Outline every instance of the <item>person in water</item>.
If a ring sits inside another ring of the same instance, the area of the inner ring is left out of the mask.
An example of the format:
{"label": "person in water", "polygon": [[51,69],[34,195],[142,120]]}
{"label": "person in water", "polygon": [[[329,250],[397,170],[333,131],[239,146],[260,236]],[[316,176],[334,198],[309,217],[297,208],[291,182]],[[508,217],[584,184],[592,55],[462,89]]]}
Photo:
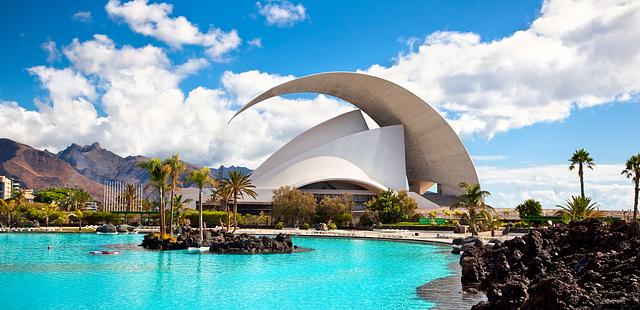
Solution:
{"label": "person in water", "polygon": [[52,250],[52,246],[50,245],[48,245],[48,250],[51,251]]}

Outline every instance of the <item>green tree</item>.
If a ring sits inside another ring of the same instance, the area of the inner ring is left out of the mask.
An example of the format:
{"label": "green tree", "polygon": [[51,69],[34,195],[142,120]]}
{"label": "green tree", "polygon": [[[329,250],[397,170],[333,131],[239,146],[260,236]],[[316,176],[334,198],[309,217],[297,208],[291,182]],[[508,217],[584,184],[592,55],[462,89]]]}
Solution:
{"label": "green tree", "polygon": [[400,190],[397,194],[398,201],[400,206],[401,213],[400,220],[405,221],[413,217],[416,210],[417,210],[418,206],[417,202],[413,198],[409,197],[408,192],[404,190]]}
{"label": "green tree", "polygon": [[327,223],[331,221],[339,226],[345,226],[351,223],[352,217],[351,211],[353,206],[352,198],[348,193],[344,193],[341,195],[332,197],[328,196],[323,197],[316,209],[316,215],[319,222]]}
{"label": "green tree", "polygon": [[184,218],[185,210],[190,203],[194,200],[189,198],[183,199],[182,195],[178,194],[174,196],[173,205],[175,213],[176,211],[175,219],[176,217],[178,224]]}
{"label": "green tree", "polygon": [[59,206],[67,211],[71,211],[83,209],[81,208],[86,205],[86,203],[90,201],[92,197],[88,192],[82,189],[69,189],[66,193],[66,197],[61,200],[55,200],[59,205]]}
{"label": "green tree", "polygon": [[495,212],[492,207],[484,203],[484,198],[491,194],[487,191],[483,191],[479,184],[474,184],[460,183],[460,187],[463,189],[463,193],[458,198],[459,201],[451,205],[449,209],[454,210],[463,209],[466,211],[461,215],[469,221],[470,229],[473,236],[478,235],[477,222],[480,217],[486,219],[492,218],[491,213]]}
{"label": "green tree", "polygon": [[631,179],[634,185],[634,207],[633,220],[634,224],[637,220],[638,210],[639,190],[640,191],[639,187],[640,179],[640,153],[632,156],[627,160],[625,164],[625,168],[622,172],[627,178]]}
{"label": "green tree", "polygon": [[134,184],[126,184],[125,189],[123,193],[123,197],[126,205],[125,222],[125,224],[128,224],[128,214],[133,206],[134,201],[138,198],[138,192]]}
{"label": "green tree", "polygon": [[[257,198],[257,193],[252,189],[256,187],[252,183],[250,178],[251,174],[245,174],[239,171],[230,171],[228,177],[223,179],[222,186],[229,195],[233,202],[234,210],[233,208],[234,224],[234,228],[233,232],[235,233],[237,226],[237,203],[238,199],[243,199],[245,194],[253,198]],[[227,227],[227,231],[231,228]]]}
{"label": "green tree", "polygon": [[[182,174],[186,171],[186,165],[179,159],[179,154],[175,154],[170,157],[163,162],[170,168],[169,177],[170,197],[170,201],[174,201],[174,195],[176,187],[180,184],[180,178]],[[173,235],[174,231],[174,210],[173,204],[171,204],[170,217],[170,234]]]}
{"label": "green tree", "polygon": [[203,213],[202,204],[203,206],[202,196],[203,188],[206,186],[210,186],[215,187],[216,181],[210,177],[210,169],[205,167],[198,170],[191,171],[188,177],[189,181],[194,183],[199,189],[198,203],[199,215],[199,229],[200,241],[203,242],[204,238],[203,217]]}
{"label": "green tree", "polygon": [[284,222],[288,226],[297,226],[302,223],[308,222],[312,222],[313,218],[316,213],[316,200],[313,194],[288,186],[284,186],[274,190],[272,215],[275,220]]}
{"label": "green tree", "polygon": [[58,210],[58,206],[56,202],[52,202],[50,203],[45,205],[42,209],[42,213],[45,219],[46,227],[49,227],[50,217],[52,217]]}
{"label": "green tree", "polygon": [[0,199],[0,212],[4,213],[7,219],[7,225],[11,227],[11,216],[13,212],[14,212],[16,208],[16,204],[15,200],[11,199],[8,199],[4,200]]}
{"label": "green tree", "polygon": [[12,198],[17,201],[18,204],[21,205],[25,203],[26,201],[25,194],[24,190],[18,189],[14,190],[13,190],[11,194]]}
{"label": "green tree", "polygon": [[159,199],[160,225],[160,229],[161,239],[165,239],[166,231],[165,219],[165,215],[164,208],[165,208],[164,199],[167,187],[167,179],[171,170],[169,166],[165,164],[158,158],[152,158],[141,163],[140,167],[144,169],[148,172],[149,176],[149,184],[147,185],[154,187],[158,191]]}
{"label": "green tree", "polygon": [[34,195],[34,201],[42,203],[50,203],[55,201],[58,202],[63,201],[69,194],[72,190],[65,188],[48,188],[43,190],[37,191]]}
{"label": "green tree", "polygon": [[558,205],[556,206],[562,209],[555,214],[568,218],[573,221],[577,221],[582,220],[587,218],[598,217],[603,214],[597,210],[598,206],[596,202],[592,201],[590,197],[573,196],[569,199],[562,205]]}
{"label": "green tree", "polygon": [[592,158],[591,158],[589,153],[583,148],[576,150],[572,156],[569,160],[571,163],[569,166],[569,170],[574,170],[577,164],[578,170],[578,174],[580,181],[581,198],[585,198],[584,185],[584,166],[592,170],[595,165]]}
{"label": "green tree", "polygon": [[526,217],[529,216],[541,216],[542,214],[542,206],[540,202],[533,199],[527,199],[522,203],[516,206],[516,210],[519,214],[520,218]]}
{"label": "green tree", "polygon": [[79,229],[80,230],[81,230],[82,224],[83,218],[84,220],[85,215],[82,210],[76,209],[73,213],[69,215],[69,218],[74,220],[77,221]]}
{"label": "green tree", "polygon": [[411,218],[417,206],[417,202],[413,198],[409,197],[406,191],[399,191],[397,195],[391,189],[380,192],[377,197],[375,197],[365,204],[368,210],[374,212],[377,218],[383,223],[396,223]]}

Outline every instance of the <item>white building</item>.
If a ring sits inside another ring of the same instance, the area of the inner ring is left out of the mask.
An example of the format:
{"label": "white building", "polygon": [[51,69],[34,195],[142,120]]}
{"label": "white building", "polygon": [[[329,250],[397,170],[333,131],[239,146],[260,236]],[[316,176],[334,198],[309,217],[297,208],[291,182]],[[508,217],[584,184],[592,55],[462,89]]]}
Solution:
{"label": "white building", "polygon": [[8,177],[4,176],[0,176],[0,199],[6,199],[11,198],[12,194],[13,187],[12,180]]}
{"label": "white building", "polygon": [[[294,93],[316,93],[330,95],[344,100],[360,108],[329,120],[312,128],[290,141],[271,156],[251,175],[260,194],[287,185],[320,195],[333,195],[347,192],[355,196],[357,205],[383,190],[409,190],[410,194],[418,203],[420,208],[433,209],[442,207],[442,202],[460,193],[459,182],[478,183],[476,172],[468,153],[457,135],[446,121],[436,111],[420,98],[398,85],[383,79],[363,74],[342,72],[344,73],[323,73],[304,77],[283,83],[259,95],[238,111],[234,117],[253,106],[272,97]],[[256,199],[245,199],[244,204],[270,203],[271,195],[261,195]],[[362,111],[371,117],[380,127],[369,126],[363,116]],[[436,189],[434,194],[426,192],[432,188]]]}

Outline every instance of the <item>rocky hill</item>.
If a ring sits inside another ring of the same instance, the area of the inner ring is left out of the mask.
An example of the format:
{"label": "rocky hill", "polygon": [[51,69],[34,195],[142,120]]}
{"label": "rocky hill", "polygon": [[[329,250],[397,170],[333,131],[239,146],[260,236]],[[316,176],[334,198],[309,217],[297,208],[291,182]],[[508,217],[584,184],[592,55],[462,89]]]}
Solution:
{"label": "rocky hill", "polygon": [[40,189],[50,187],[79,187],[85,189],[95,197],[101,197],[103,191],[100,183],[84,176],[68,163],[57,158],[56,154],[46,151],[41,151],[24,144],[18,143],[8,139],[0,139],[0,175],[4,175],[21,180],[23,184],[27,187],[35,189]]}
{"label": "rocky hill", "polygon": [[[106,181],[134,182],[145,183],[148,178],[147,173],[139,167],[139,163],[148,159],[144,156],[134,156],[122,157],[102,147],[97,143],[83,146],[74,143],[62,151],[56,154],[46,151],[41,151],[20,143],[7,139],[0,138],[0,175],[4,175],[21,180],[25,186],[36,190],[48,187],[78,187],[88,190],[96,199],[101,200],[103,190],[101,184]],[[247,173],[251,172],[249,168],[231,166],[227,167],[222,166],[216,169],[211,169],[213,177],[226,177],[229,171],[237,170]],[[199,166],[185,162],[188,170],[200,169]]]}

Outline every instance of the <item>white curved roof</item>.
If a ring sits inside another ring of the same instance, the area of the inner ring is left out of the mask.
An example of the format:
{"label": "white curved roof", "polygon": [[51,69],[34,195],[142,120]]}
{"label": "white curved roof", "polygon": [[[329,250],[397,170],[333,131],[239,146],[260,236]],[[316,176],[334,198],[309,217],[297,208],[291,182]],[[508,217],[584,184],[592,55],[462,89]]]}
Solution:
{"label": "white curved roof", "polygon": [[[325,144],[317,144],[313,147],[297,154],[293,153],[279,152],[272,156],[278,158],[268,160],[269,166],[260,166],[252,176],[254,185],[258,188],[277,188],[284,185],[299,187],[313,183],[332,180],[344,181],[360,185],[375,192],[388,189],[408,189],[405,168],[403,127],[399,125],[357,132],[335,139],[318,138],[313,134],[303,133],[298,140],[318,141],[327,140]],[[322,124],[320,128],[343,122],[345,118],[339,116]],[[293,148],[286,146],[282,149],[288,149]]]}
{"label": "white curved roof", "polygon": [[288,160],[318,146],[355,133],[368,130],[367,125],[359,109],[339,115],[312,128],[297,136],[275,152],[256,169],[252,174],[252,180],[260,179],[263,175],[280,166]]}
{"label": "white curved roof", "polygon": [[312,75],[289,81],[272,88],[257,96],[238,111],[234,116],[256,104],[269,98],[285,94],[309,92],[330,95],[344,100],[361,109],[382,127],[397,125],[404,125],[404,143],[406,154],[406,173],[410,187],[414,191],[422,193],[433,183],[438,183],[441,194],[459,194],[460,190],[458,186],[459,182],[478,183],[476,172],[468,153],[457,135],[443,118],[423,100],[397,84],[377,77],[358,73],[337,72]]}

